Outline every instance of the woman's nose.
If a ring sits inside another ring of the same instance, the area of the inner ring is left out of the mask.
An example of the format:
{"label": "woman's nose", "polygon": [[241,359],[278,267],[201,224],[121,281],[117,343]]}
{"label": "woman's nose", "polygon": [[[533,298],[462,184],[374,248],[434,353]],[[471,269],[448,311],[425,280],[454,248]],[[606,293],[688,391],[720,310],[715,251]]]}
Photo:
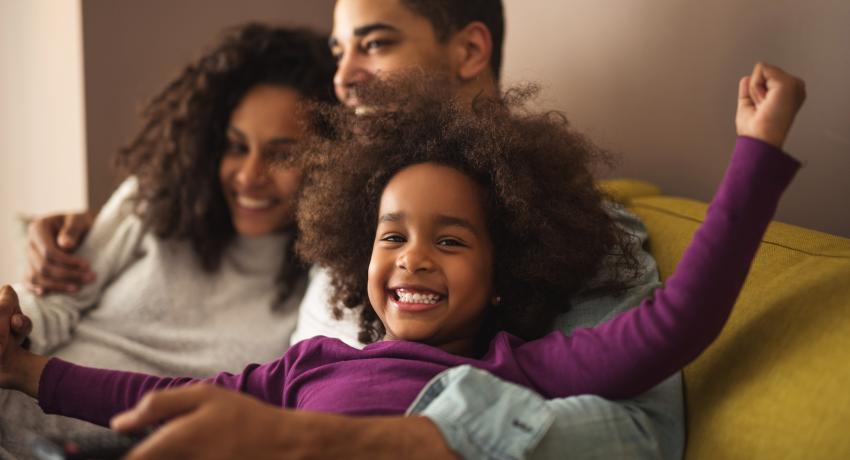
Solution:
{"label": "woman's nose", "polygon": [[239,183],[246,186],[262,183],[268,178],[267,163],[263,157],[258,152],[250,152],[244,159],[238,170],[236,178]]}

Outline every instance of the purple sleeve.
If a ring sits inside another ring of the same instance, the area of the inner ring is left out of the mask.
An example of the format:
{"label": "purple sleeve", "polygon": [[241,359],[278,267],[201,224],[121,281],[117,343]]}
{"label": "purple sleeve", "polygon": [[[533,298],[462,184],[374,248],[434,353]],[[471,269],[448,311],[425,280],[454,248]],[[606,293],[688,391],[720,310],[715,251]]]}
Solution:
{"label": "purple sleeve", "polygon": [[799,167],[799,162],[772,146],[751,138],[739,137],[730,164],[701,226],[673,274],[651,299],[645,299],[640,306],[596,327],[576,330],[570,337],[556,331],[539,340],[526,343],[515,350],[519,364],[544,396],[552,398],[581,394],[594,394],[613,399],[629,398],[645,392],[692,361],[717,337],[726,321],[742,287],[763,234],[775,211],[780,197]]}
{"label": "purple sleeve", "polygon": [[252,364],[239,374],[222,373],[208,379],[177,378],[157,377],[145,374],[99,369],[79,366],[54,358],[50,359],[41,376],[38,393],[39,404],[44,412],[77,418],[108,427],[111,417],[136,405],[141,398],[150,391],[183,386],[203,382],[250,394],[272,404],[280,404],[285,374],[285,357],[262,365]]}

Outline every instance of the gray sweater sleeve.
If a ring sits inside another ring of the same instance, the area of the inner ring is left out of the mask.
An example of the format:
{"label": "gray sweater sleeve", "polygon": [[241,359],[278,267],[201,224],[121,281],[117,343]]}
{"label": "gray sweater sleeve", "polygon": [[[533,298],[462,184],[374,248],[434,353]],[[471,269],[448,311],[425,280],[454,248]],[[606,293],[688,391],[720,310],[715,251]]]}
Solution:
{"label": "gray sweater sleeve", "polygon": [[39,298],[20,285],[14,286],[19,295],[22,310],[33,321],[33,329],[30,335],[32,351],[43,354],[51,352],[71,339],[81,316],[89,309],[96,307],[104,288],[119,274],[137,258],[141,242],[145,232],[141,221],[133,212],[133,199],[137,192],[137,181],[132,177],[124,181],[101,210],[77,254],[89,261],[97,277],[93,283],[85,285],[76,294],[50,294]]}

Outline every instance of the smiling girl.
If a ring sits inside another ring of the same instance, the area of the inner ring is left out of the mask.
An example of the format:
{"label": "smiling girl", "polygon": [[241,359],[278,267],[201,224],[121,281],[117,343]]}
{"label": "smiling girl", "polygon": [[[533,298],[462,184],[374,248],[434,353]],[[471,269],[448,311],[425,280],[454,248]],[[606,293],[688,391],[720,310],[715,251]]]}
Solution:
{"label": "smiling girl", "polygon": [[[319,337],[298,343],[278,360],[248,367],[239,375],[223,373],[205,381],[241,391],[283,407],[353,414],[391,414],[403,412],[430,378],[449,367],[465,364],[481,368],[550,398],[589,393],[615,399],[641,394],[695,358],[719,333],[735,301],[763,233],[799,163],[779,150],[805,95],[800,81],[776,68],[760,64],[740,83],[737,125],[739,136],[733,158],[703,225],[667,285],[637,307],[597,327],[576,330],[571,336],[549,331],[554,315],[569,308],[567,298],[593,291],[626,288],[635,264],[626,257],[629,239],[611,220],[589,170],[596,151],[581,137],[568,130],[560,117],[513,111],[510,102],[479,102],[472,111],[428,89],[413,95],[379,117],[357,117],[341,111],[335,115],[337,140],[311,140],[308,181],[299,205],[300,253],[330,269],[337,301],[360,312],[362,339],[373,343],[358,351],[338,340]],[[0,384],[37,396],[43,409],[106,424],[114,413],[133,406],[147,391],[198,382],[188,378],[165,378],[88,368],[27,353],[7,336],[0,357]],[[621,277],[601,285],[595,275],[604,267],[618,267]],[[0,305],[15,306],[14,292],[6,289]]]}

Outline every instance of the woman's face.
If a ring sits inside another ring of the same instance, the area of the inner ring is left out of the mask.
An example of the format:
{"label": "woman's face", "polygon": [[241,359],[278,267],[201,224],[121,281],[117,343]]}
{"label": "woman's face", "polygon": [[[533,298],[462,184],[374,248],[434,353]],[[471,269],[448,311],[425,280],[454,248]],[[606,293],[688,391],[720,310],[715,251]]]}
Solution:
{"label": "woman's face", "polygon": [[238,234],[245,236],[259,236],[282,230],[292,223],[295,206],[295,198],[300,185],[301,175],[299,170],[272,163],[274,158],[284,156],[303,135],[304,128],[296,112],[299,94],[291,88],[269,85],[259,85],[248,90],[231,115],[227,131],[227,145],[220,165],[220,180],[234,226]]}
{"label": "woman's face", "polygon": [[464,174],[453,168],[432,163],[422,163],[403,169],[390,180],[381,197],[378,222],[368,274],[368,294],[370,302],[386,328],[387,338],[424,342],[454,353],[469,354],[486,308],[492,302],[493,248],[483,203],[484,195],[480,186]]}

